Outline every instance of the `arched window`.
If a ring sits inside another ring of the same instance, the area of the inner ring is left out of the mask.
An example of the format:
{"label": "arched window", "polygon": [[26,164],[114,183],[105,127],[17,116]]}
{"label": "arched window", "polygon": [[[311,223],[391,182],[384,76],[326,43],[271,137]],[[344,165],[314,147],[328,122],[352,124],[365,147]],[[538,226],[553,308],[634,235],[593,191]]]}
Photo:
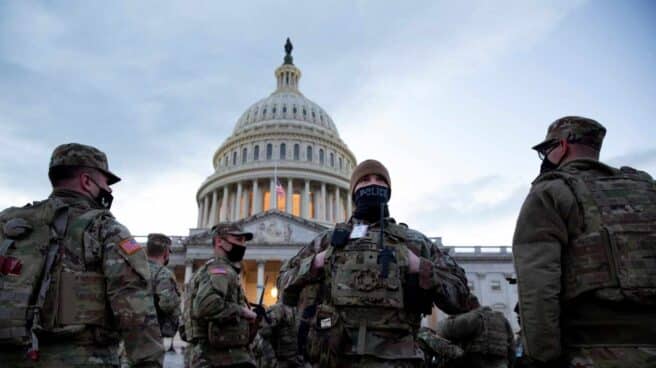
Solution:
{"label": "arched window", "polygon": [[255,161],[259,160],[259,145],[255,145],[254,149],[254,153],[253,153],[254,155],[253,160]]}
{"label": "arched window", "polygon": [[243,148],[242,152],[242,156],[241,160],[242,164],[245,164],[247,160],[247,148]]}
{"label": "arched window", "polygon": [[228,156],[226,155],[225,154],[224,158],[223,162],[224,160],[223,166],[226,167],[228,166]]}
{"label": "arched window", "polygon": [[295,160],[299,160],[300,158],[300,145],[298,144],[294,144],[293,153],[293,159]]}
{"label": "arched window", "polygon": [[266,158],[267,160],[271,160],[272,158],[272,144],[268,143],[270,144],[267,144],[266,153]]}
{"label": "arched window", "polygon": [[286,158],[286,145],[285,143],[281,143],[280,148],[280,158],[281,160],[285,160]]}
{"label": "arched window", "polygon": [[310,162],[313,160],[313,151],[312,146],[307,146],[306,155],[306,160]]}
{"label": "arched window", "polygon": [[343,168],[343,161],[342,157],[339,157],[338,161],[339,163],[339,170],[342,170]]}
{"label": "arched window", "polygon": [[324,151],[323,149],[319,149],[319,161],[322,166],[324,163]]}
{"label": "arched window", "polygon": [[330,165],[331,167],[335,167],[334,155],[331,151],[330,156]]}
{"label": "arched window", "polygon": [[237,157],[237,152],[235,151],[233,151],[232,160],[232,165],[234,166],[236,165]]}

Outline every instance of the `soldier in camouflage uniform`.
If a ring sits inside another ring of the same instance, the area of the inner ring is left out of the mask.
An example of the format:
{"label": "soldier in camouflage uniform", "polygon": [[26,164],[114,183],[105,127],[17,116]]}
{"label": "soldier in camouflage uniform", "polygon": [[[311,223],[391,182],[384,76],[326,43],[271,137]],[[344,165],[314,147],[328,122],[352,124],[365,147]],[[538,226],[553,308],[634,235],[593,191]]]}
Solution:
{"label": "soldier in camouflage uniform", "polygon": [[523,366],[617,367],[656,367],[656,221],[656,191],[652,178],[646,173],[628,167],[614,168],[597,161],[606,129],[596,121],[581,117],[569,116],[557,120],[549,126],[546,139],[535,147],[543,161],[540,175],[534,182],[520,212],[513,241],[513,255],[517,276],[524,356]]}
{"label": "soldier in camouflage uniform", "polygon": [[[0,237],[2,258],[21,266],[0,275],[0,315],[0,361],[4,367],[114,367],[119,366],[118,345],[120,340],[128,341],[127,354],[136,367],[158,367],[162,365],[164,351],[151,292],[148,286],[150,276],[144,251],[132,237],[126,227],[117,222],[109,211],[112,199],[110,186],[121,179],[110,172],[105,154],[94,147],[72,143],[58,146],[52,154],[49,175],[54,190],[47,199],[22,208],[10,208],[0,214]],[[42,261],[32,253],[30,261],[23,263],[22,256],[40,247],[46,256]],[[28,356],[25,351],[21,344],[28,345]],[[22,246],[31,242],[31,247]]]}
{"label": "soldier in camouflage uniform", "polygon": [[[273,357],[265,357],[271,361],[276,363],[270,366],[281,368],[295,368],[303,366],[303,359],[298,350],[298,343],[297,339],[298,333],[297,312],[296,307],[288,306],[279,301],[267,309],[266,313],[268,318],[261,321],[261,327],[258,333],[267,344],[271,346],[275,354]],[[280,289],[279,277],[277,285],[278,289]]]}
{"label": "soldier in camouflage uniform", "polygon": [[[303,305],[299,330],[299,340],[307,340],[305,351],[311,360],[323,367],[420,367],[423,362],[423,354],[417,344],[416,337],[422,315],[431,314],[433,303],[448,313],[466,312],[469,292],[464,271],[450,258],[421,233],[396,224],[386,209],[391,191],[391,181],[386,168],[379,161],[367,160],[357,166],[351,177],[351,193],[355,206],[353,215],[347,223],[337,224],[335,228],[317,237],[310,246],[303,249],[292,260],[281,276],[284,287],[282,300],[289,305]],[[309,286],[316,296],[312,298],[302,291]],[[312,305],[306,302],[313,299]]]}
{"label": "soldier in camouflage uniform", "polygon": [[463,356],[453,362],[453,367],[472,368],[507,368],[513,366],[515,356],[514,345],[514,335],[510,324],[502,313],[485,306],[481,307],[476,297],[472,295],[470,304],[474,309],[466,313],[455,315],[439,321],[437,327],[437,334],[461,346],[464,350]]}
{"label": "soldier in camouflage uniform", "polygon": [[187,298],[185,310],[190,312],[190,318],[185,318],[185,339],[192,342],[190,358],[192,368],[219,367],[255,367],[255,361],[249,345],[254,337],[257,327],[257,315],[249,307],[241,283],[240,274],[241,268],[240,263],[246,249],[246,241],[252,240],[252,233],[244,232],[236,225],[231,223],[223,223],[212,229],[215,258],[211,259],[195,272],[188,284]]}
{"label": "soldier in camouflage uniform", "polygon": [[168,337],[173,338],[177,331],[179,323],[180,313],[180,294],[174,274],[167,266],[170,255],[171,240],[167,235],[156,233],[148,235],[147,245],[148,263],[151,275],[151,285],[153,292],[161,333],[163,337]]}

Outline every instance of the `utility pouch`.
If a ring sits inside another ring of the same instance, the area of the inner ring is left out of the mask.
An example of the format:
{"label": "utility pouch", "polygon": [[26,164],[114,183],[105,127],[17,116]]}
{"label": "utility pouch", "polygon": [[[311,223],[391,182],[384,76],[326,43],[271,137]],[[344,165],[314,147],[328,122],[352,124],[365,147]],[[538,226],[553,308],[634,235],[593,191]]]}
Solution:
{"label": "utility pouch", "polygon": [[339,352],[343,351],[345,332],[343,322],[336,310],[331,306],[323,304],[317,306],[317,311],[314,318],[311,323],[308,338],[308,356],[311,362],[318,363],[322,367],[331,367],[335,366],[336,358]]}
{"label": "utility pouch", "polygon": [[211,347],[219,349],[224,349],[247,346],[249,344],[250,334],[250,328],[249,323],[246,319],[238,318],[236,322],[224,323],[218,323],[214,321],[210,321],[208,325],[208,340]]}

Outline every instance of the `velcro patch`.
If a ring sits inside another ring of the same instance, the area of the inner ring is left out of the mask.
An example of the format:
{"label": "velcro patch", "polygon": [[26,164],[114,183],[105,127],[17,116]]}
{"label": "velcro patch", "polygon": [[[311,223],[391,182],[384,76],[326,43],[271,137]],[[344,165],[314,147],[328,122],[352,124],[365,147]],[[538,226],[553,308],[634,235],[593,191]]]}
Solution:
{"label": "velcro patch", "polygon": [[227,270],[223,268],[219,267],[213,267],[215,268],[211,268],[210,271],[211,274],[220,275],[225,275],[227,274]]}
{"label": "velcro patch", "polygon": [[139,245],[133,238],[129,238],[124,240],[119,243],[119,247],[128,255],[131,255],[142,249],[141,245]]}

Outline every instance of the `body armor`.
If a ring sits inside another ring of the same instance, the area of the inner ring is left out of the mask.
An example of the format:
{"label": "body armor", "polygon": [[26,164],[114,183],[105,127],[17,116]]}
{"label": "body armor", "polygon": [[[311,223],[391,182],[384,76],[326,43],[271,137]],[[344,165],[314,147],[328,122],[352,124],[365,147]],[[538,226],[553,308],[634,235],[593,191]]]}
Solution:
{"label": "body armor", "polygon": [[[407,269],[407,260],[400,255],[405,251],[407,241],[404,228],[392,223],[386,223],[384,234],[384,246],[396,254],[396,261],[389,263],[387,277],[381,277],[381,265],[378,261],[379,249],[380,228],[370,228],[363,237],[349,240],[343,247],[330,247],[326,256],[327,261],[324,270],[326,278],[322,304],[318,305],[313,328],[310,332],[311,345],[324,345],[314,348],[310,347],[311,359],[313,349],[322,355],[331,354],[370,355],[385,359],[410,358],[423,358],[414,341],[414,334],[419,328],[420,314],[408,312],[405,307],[404,286]],[[395,349],[388,349],[391,339],[399,343]]]}
{"label": "body armor", "polygon": [[467,353],[479,353],[485,355],[489,355],[504,358],[508,358],[508,342],[513,337],[508,335],[513,332],[506,326],[507,322],[502,313],[494,311],[488,307],[481,307],[477,314],[482,320],[482,329],[472,340],[464,343],[464,348]]}
{"label": "body armor", "polygon": [[112,216],[106,210],[90,210],[76,217],[70,217],[67,206],[58,200],[52,198],[21,208],[11,208],[0,214],[0,253],[3,269],[0,278],[0,311],[3,316],[0,320],[0,344],[11,344],[26,345],[40,335],[73,336],[88,326],[107,327],[108,321],[103,274],[100,272],[102,264],[102,245],[94,239],[85,235],[85,231],[94,220],[104,215]]}
{"label": "body armor", "polygon": [[598,299],[613,301],[629,300],[641,304],[653,305],[656,298],[656,191],[653,180],[647,175],[627,167],[618,170],[599,163],[605,168],[606,174],[600,175],[590,171],[570,172],[558,171],[545,175],[545,179],[554,177],[563,179],[572,190],[583,214],[585,227],[582,233],[572,240],[564,250],[563,261],[563,293],[566,300],[571,300],[584,293],[594,291]]}

